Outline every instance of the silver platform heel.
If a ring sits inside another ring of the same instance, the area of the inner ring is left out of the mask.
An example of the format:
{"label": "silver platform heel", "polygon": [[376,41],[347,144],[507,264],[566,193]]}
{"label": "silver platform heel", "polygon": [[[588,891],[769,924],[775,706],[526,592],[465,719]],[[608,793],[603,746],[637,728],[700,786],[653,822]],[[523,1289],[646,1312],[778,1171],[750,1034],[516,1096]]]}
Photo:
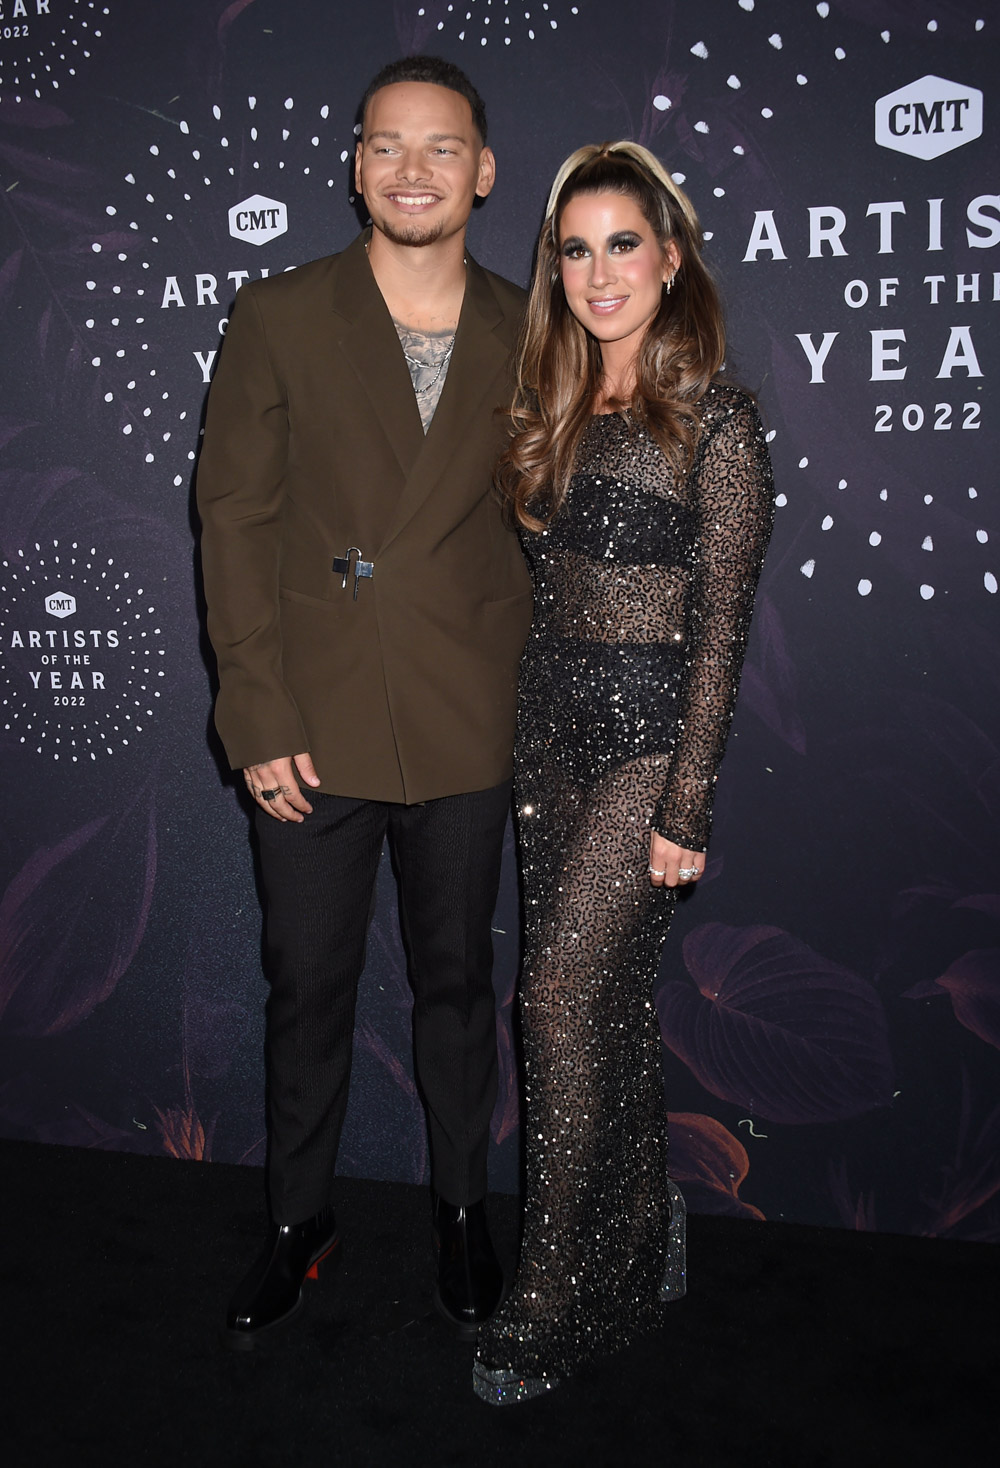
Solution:
{"label": "silver platform heel", "polygon": [[679,1188],[672,1180],[668,1180],[668,1194],[671,1206],[671,1218],[668,1231],[666,1270],[660,1288],[659,1297],[662,1303],[678,1299],[686,1295],[686,1204]]}
{"label": "silver platform heel", "polygon": [[544,1376],[537,1377],[523,1376],[510,1369],[489,1367],[476,1360],[473,1367],[473,1390],[480,1399],[492,1405],[502,1406],[520,1403],[545,1394],[559,1386],[559,1378]]}

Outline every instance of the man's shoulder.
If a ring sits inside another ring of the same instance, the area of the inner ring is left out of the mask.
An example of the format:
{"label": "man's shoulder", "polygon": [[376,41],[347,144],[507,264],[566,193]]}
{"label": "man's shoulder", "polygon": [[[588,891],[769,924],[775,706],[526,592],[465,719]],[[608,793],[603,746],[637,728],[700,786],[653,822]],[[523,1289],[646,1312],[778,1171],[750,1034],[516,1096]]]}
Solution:
{"label": "man's shoulder", "polygon": [[291,267],[277,275],[249,282],[241,288],[261,306],[279,306],[292,301],[307,301],[312,298],[328,294],[336,279],[348,250],[344,250]]}
{"label": "man's shoulder", "polygon": [[520,286],[506,278],[489,270],[484,267],[480,267],[499,305],[506,315],[518,318],[523,314],[527,298],[527,292]]}

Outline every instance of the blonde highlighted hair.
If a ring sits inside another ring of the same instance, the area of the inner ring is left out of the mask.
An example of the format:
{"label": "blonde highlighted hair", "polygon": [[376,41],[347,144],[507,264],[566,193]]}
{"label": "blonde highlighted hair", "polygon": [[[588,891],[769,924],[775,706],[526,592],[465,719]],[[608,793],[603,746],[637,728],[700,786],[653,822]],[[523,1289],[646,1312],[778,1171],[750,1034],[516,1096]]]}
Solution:
{"label": "blonde highlighted hair", "polygon": [[695,405],[722,366],[725,353],[725,334],[718,292],[701,257],[702,231],[692,202],[650,151],[635,142],[625,140],[578,148],[561,166],[552,185],[540,235],[526,313],[516,357],[516,385],[511,410],[512,436],[497,468],[498,485],[515,521],[529,530],[542,530],[564,501],[582,434],[602,395],[602,362],[599,344],[571,314],[561,283],[559,231],[562,213],[569,200],[581,194],[615,193],[634,200],[663,251],[672,240],[681,259],[639,347],[634,387],[628,401],[608,403],[648,429],[677,473],[683,472],[693,458],[699,426]]}

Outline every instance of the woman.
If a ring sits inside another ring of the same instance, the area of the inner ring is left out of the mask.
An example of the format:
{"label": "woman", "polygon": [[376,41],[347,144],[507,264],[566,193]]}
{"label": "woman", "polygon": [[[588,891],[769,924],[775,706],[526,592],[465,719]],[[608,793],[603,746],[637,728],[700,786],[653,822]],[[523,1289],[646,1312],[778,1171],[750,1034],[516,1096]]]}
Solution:
{"label": "woman", "polygon": [[773,518],[770,465],[759,417],[749,396],[717,381],[725,350],[719,298],[700,256],[701,231],[691,203],[648,150],[628,141],[579,149],[559,169],[546,210],[519,357],[512,437],[499,469],[502,491],[521,529],[534,580],[536,617],[522,667],[515,781],[526,929],[521,1005],[526,1075],[526,1213],[520,1265],[508,1301],[480,1333],[473,1387],[483,1399],[500,1405],[542,1394],[590,1358],[617,1348],[657,1322],[663,1303],[684,1293],[684,1203],[667,1173],[666,1117],[652,986],[679,885],[695,883],[704,870],[713,788],[731,720],[756,585]]}

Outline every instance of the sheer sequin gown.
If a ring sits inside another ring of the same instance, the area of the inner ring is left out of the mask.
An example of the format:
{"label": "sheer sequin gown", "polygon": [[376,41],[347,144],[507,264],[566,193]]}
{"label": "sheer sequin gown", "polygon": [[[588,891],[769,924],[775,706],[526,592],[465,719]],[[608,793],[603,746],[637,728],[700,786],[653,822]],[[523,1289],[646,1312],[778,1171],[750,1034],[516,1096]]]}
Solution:
{"label": "sheer sequin gown", "polygon": [[715,386],[701,400],[702,431],[692,471],[679,483],[652,439],[617,415],[596,416],[587,427],[566,503],[547,532],[525,538],[535,586],[535,621],[522,666],[515,786],[526,926],[521,1002],[525,1071],[526,1204],[521,1257],[511,1294],[478,1338],[480,1363],[533,1377],[559,1378],[657,1323],[667,1298],[684,1291],[676,1210],[684,1205],[667,1172],[667,1129],[653,983],[675,896],[647,880],[650,826],[687,850],[707,846],[713,788],[730,723],[759,570],[770,532],[773,499],[768,454],[755,405],[737,389]]}

